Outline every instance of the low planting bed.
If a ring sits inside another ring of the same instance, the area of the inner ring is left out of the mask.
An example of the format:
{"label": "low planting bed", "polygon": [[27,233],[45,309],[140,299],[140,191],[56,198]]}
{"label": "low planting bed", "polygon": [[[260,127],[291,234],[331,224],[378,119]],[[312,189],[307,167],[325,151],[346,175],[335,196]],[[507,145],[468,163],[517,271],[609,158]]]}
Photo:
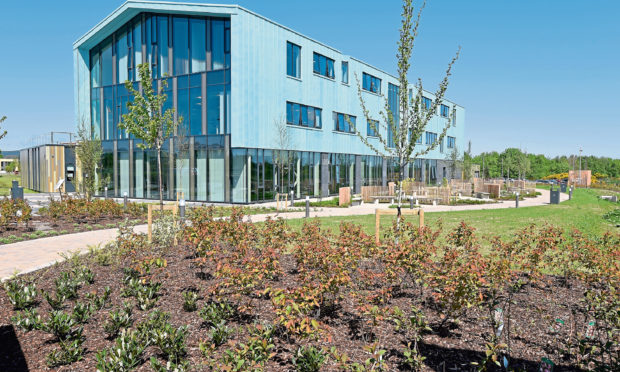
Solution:
{"label": "low planting bed", "polygon": [[[146,205],[142,203],[128,203],[127,208],[111,200],[94,199],[89,201],[83,198],[76,198],[64,196],[62,200],[51,200],[49,206],[40,208],[37,215],[33,215],[27,201],[4,199],[0,201],[0,214],[7,216],[14,216],[5,223],[0,223],[0,244],[6,244],[20,241],[79,232],[113,228],[117,227],[120,222],[130,220],[134,223],[142,223],[146,221]],[[11,213],[2,213],[7,211]]]}
{"label": "low planting bed", "polygon": [[[504,359],[513,370],[538,370],[542,357],[554,361],[555,371],[618,370],[618,308],[620,235],[592,237],[546,225],[527,227],[505,240],[491,239],[491,254],[483,255],[474,229],[463,223],[451,231],[420,229],[406,222],[387,233],[379,246],[355,224],[343,223],[335,234],[323,229],[318,220],[308,221],[297,234],[281,219],[258,224],[242,222],[241,210],[234,210],[229,219],[217,220],[212,208],[196,208],[190,216],[192,224],[181,231],[172,219],[159,221],[154,245],[124,227],[111,245],[6,283],[0,294],[0,370],[13,370],[25,364],[31,370],[161,370],[167,363],[171,370],[262,371],[296,371],[498,370]],[[174,246],[171,239],[178,234],[181,244]]]}

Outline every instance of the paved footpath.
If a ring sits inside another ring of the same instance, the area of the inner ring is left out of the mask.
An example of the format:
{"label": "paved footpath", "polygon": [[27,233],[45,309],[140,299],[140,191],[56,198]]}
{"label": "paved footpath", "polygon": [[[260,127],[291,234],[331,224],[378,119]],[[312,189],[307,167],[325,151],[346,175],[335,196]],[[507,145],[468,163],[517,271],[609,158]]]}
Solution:
{"label": "paved footpath", "polygon": [[[86,252],[91,245],[104,244],[115,239],[118,230],[114,228],[36,239],[4,245],[0,245],[0,280],[5,280],[15,273],[28,273],[49,266],[63,259],[60,255],[72,252]],[[348,208],[311,208],[310,217],[321,217],[363,215],[374,214],[377,208],[384,209],[390,208],[387,204],[364,204],[364,205]],[[453,206],[423,206],[425,213],[453,211],[511,208],[516,207],[513,200],[489,204]],[[248,220],[254,222],[260,222],[265,220],[269,217],[281,217],[285,219],[305,218],[305,211],[295,212],[263,214],[248,216]],[[538,189],[543,194],[535,198],[530,198],[519,202],[520,207],[548,205],[550,198],[548,190]],[[147,225],[139,225],[134,228],[135,232],[146,233]],[[561,201],[567,200],[569,195],[561,193]]]}

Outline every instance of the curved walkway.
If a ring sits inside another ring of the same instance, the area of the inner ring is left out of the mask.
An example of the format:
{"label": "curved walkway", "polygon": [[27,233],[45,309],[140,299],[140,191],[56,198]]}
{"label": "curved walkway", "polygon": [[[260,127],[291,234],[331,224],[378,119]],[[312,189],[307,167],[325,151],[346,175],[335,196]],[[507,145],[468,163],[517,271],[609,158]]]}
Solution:
{"label": "curved walkway", "polygon": [[[60,255],[72,252],[86,252],[91,245],[104,244],[116,238],[117,228],[48,237],[9,244],[0,245],[0,280],[4,280],[16,273],[28,273],[51,265],[63,259]],[[374,214],[377,208],[384,209],[390,208],[387,204],[364,204],[364,205],[347,208],[311,208],[310,217],[321,217],[363,215]],[[425,213],[453,211],[511,208],[515,207],[515,201],[504,201],[499,203],[453,206],[423,206]],[[288,212],[284,213],[258,214],[246,217],[249,221],[256,222],[264,221],[269,217],[281,217],[285,219],[305,218],[305,212]],[[550,196],[549,190],[537,189],[543,195],[518,202],[520,207],[539,206],[549,204]],[[133,230],[140,233],[146,233],[147,229],[146,225],[138,225]],[[561,201],[568,200],[568,195],[561,192]]]}

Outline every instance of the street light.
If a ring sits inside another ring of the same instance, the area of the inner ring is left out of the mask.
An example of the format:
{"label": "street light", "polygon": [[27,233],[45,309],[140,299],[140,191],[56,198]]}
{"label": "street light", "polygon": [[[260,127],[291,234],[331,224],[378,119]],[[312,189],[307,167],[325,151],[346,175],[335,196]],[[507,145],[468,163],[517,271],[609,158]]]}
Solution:
{"label": "street light", "polygon": [[580,155],[579,160],[579,172],[578,185],[581,185],[582,169],[581,157],[582,155],[582,147],[580,147],[579,152]]}

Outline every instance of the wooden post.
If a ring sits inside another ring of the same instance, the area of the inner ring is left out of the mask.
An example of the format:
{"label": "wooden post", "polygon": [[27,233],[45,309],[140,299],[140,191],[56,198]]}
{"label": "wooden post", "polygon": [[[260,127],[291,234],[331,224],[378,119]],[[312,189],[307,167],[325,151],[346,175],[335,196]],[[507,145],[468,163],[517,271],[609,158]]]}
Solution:
{"label": "wooden post", "polygon": [[419,211],[419,227],[424,227],[424,210],[420,208]]}
{"label": "wooden post", "polygon": [[375,230],[375,236],[376,244],[379,245],[380,243],[380,238],[379,234],[380,228],[380,216],[379,209],[376,209],[376,213]]}
{"label": "wooden post", "polygon": [[148,234],[147,232],[148,238],[148,242],[150,243],[152,240],[152,204],[148,204],[148,217],[147,221],[148,227]]}

